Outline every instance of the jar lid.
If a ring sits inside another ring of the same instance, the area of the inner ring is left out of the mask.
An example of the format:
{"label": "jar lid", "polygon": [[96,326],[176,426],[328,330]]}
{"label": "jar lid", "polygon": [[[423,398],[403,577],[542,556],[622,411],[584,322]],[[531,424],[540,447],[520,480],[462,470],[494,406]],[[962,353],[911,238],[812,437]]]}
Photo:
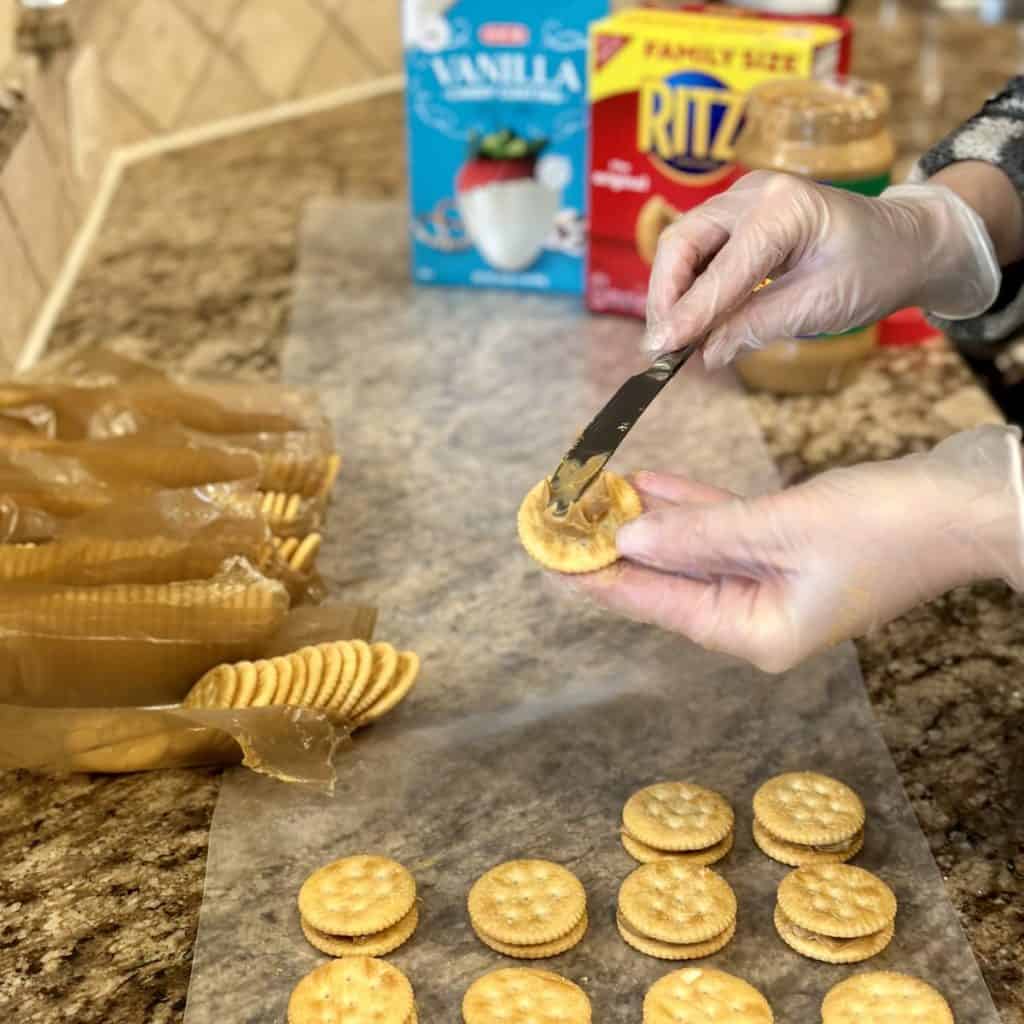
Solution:
{"label": "jar lid", "polygon": [[754,88],[748,96],[747,116],[751,125],[764,135],[791,142],[834,144],[868,138],[879,133],[886,124],[890,107],[889,93],[886,87],[879,83],[844,77],[834,77],[823,79],[783,79],[766,82]]}

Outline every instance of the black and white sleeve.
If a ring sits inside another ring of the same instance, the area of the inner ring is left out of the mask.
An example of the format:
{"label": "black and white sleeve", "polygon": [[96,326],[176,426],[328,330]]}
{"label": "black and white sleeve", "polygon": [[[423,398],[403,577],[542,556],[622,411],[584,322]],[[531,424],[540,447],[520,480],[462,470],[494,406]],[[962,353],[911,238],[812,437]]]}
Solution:
{"label": "black and white sleeve", "polygon": [[[949,135],[920,159],[912,171],[909,180],[915,183],[923,182],[951,164],[963,161],[981,161],[997,166],[1006,173],[1024,200],[1024,76],[1013,78],[1004,89],[986,102],[981,111]],[[993,352],[1002,342],[1019,333],[1024,326],[1024,262],[1003,268],[1003,284],[997,301],[986,313],[965,321],[935,320],[936,324],[967,352],[980,356]]]}

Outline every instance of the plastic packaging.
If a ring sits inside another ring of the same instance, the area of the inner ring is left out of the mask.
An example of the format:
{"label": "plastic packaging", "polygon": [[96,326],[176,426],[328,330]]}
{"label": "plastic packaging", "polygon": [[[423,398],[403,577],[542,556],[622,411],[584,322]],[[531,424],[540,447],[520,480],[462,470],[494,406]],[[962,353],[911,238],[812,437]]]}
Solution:
{"label": "plastic packaging", "polygon": [[293,709],[187,712],[176,705],[205,671],[218,664],[289,652],[306,643],[371,636],[376,612],[362,606],[295,608],[322,599],[325,590],[314,565],[327,493],[338,468],[329,426],[312,392],[228,382],[190,382],[100,348],[58,356],[29,376],[0,386],[0,767],[54,771],[126,771],[238,760],[282,778],[331,783],[330,752],[342,736],[320,713]]}
{"label": "plastic packaging", "polygon": [[[160,450],[170,443],[198,448],[211,461],[210,449],[247,451],[259,456],[258,484],[265,490],[297,492],[306,497],[323,497],[336,471],[333,438],[313,392],[261,384],[188,380],[97,347],[88,347],[48,361],[42,369],[0,386],[0,435],[5,435],[7,444],[31,445],[45,439],[64,441],[95,441],[134,437],[141,441],[148,439]],[[214,462],[205,472],[233,472],[231,465]],[[198,454],[190,459],[200,471],[208,463],[196,463]],[[136,445],[125,445],[128,452],[140,450]]]}
{"label": "plastic packaging", "polygon": [[[545,856],[570,866],[587,888],[591,927],[576,950],[538,965],[576,980],[592,999],[595,1021],[638,1021],[645,989],[674,966],[627,949],[615,929],[615,891],[634,865],[617,836],[623,803],[635,789],[661,778],[687,778],[725,793],[737,811],[737,847],[718,867],[738,892],[739,926],[736,940],[706,963],[749,979],[767,995],[780,1022],[819,1021],[821,998],[850,971],[805,960],[782,945],[771,924],[776,888],[787,870],[756,851],[751,836],[751,799],[757,785],[783,770],[813,769],[836,775],[855,787],[868,805],[867,847],[857,862],[883,876],[901,903],[894,944],[866,968],[909,971],[935,984],[949,998],[959,1022],[997,1024],[998,1018],[870,709],[853,650],[848,644],[770,681],[752,669],[655,630],[557,602],[541,585],[539,571],[519,547],[513,524],[517,503],[636,364],[640,327],[586,319],[563,303],[497,296],[467,296],[455,306],[427,292],[397,303],[390,283],[353,288],[352,259],[383,283],[401,240],[402,210],[397,204],[319,204],[307,216],[302,265],[335,269],[302,275],[287,369],[295,380],[317,380],[340,411],[351,389],[370,413],[350,422],[350,444],[381,472],[366,508],[352,513],[362,542],[351,557],[355,573],[388,559],[378,595],[401,639],[422,652],[431,672],[401,713],[359,738],[337,758],[342,777],[333,797],[301,792],[249,773],[227,773],[214,817],[185,1024],[217,1024],[224,1020],[283,1020],[291,988],[323,958],[302,936],[294,899],[306,875],[329,860],[360,851],[395,856],[418,880],[420,923],[412,941],[388,958],[412,980],[421,1020],[455,1022],[465,988],[483,972],[513,964],[483,947],[472,933],[465,907],[470,885],[486,868],[518,856]],[[694,360],[645,414],[614,459],[617,471],[661,467],[749,494],[778,482],[741,394],[730,376],[707,377]],[[366,347],[352,317],[373,319],[379,344]],[[455,401],[473,386],[473,402]]]}
{"label": "plastic packaging", "polygon": [[[84,771],[117,773],[171,767],[237,762],[285,781],[309,783],[329,790],[334,783],[333,752],[347,737],[320,712],[293,708],[256,708],[216,711],[188,709],[173,704],[153,707],[32,707],[0,703],[0,769],[20,768],[48,772]],[[331,639],[372,639],[377,612],[366,606],[326,605],[295,610],[284,617],[278,629],[265,635],[251,656],[271,657]]]}
{"label": "plastic packaging", "polygon": [[[0,450],[0,495],[7,511],[0,519],[0,528],[5,541],[30,541],[51,538],[58,529],[57,522],[130,504],[155,491],[188,489],[211,484],[229,485],[208,492],[230,502],[238,495],[255,492],[259,482],[259,459],[251,452],[208,445],[178,445],[171,439],[141,443],[134,438],[94,441],[62,442],[33,438],[20,438],[13,444],[6,442]],[[30,519],[19,515],[32,510]]]}
{"label": "plastic packaging", "polygon": [[171,703],[180,699],[203,673],[220,662],[246,660],[281,626],[290,605],[284,586],[259,574],[245,561],[237,558],[211,579],[152,584],[115,584],[88,587],[27,582],[7,582],[0,589],[0,701],[33,706],[124,706]]}
{"label": "plastic packaging", "polygon": [[70,519],[45,519],[46,528],[30,524],[43,522],[8,497],[0,509],[0,525],[7,540],[21,532],[31,536],[31,543],[0,543],[0,583],[27,582],[88,586],[122,583],[161,583],[212,578],[231,558],[243,558],[262,573],[285,584],[293,604],[318,600],[323,590],[313,561],[294,557],[298,539],[287,548],[271,532],[258,494],[230,485],[214,485],[186,490],[145,492]]}

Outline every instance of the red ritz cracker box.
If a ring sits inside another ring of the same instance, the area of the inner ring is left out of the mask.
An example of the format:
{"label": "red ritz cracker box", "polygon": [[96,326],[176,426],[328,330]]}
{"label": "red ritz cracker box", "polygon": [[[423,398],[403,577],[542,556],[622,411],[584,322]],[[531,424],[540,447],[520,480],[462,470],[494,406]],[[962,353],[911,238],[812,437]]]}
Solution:
{"label": "red ritz cracker box", "polygon": [[589,63],[590,147],[588,175],[590,234],[586,287],[586,303],[592,311],[644,316],[648,281],[658,235],[679,214],[729,187],[742,173],[733,162],[733,145],[741,127],[746,93],[761,81],[782,77],[826,77],[848,71],[851,26],[842,19],[803,19],[751,17],[731,11],[692,10],[662,11],[640,9],[622,12],[591,25]]}

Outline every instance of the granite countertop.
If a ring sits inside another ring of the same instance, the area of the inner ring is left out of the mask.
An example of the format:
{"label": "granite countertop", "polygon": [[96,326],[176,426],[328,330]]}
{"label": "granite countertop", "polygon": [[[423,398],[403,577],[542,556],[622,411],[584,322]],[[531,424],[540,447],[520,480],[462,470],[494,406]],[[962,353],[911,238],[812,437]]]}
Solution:
{"label": "granite countertop", "polygon": [[[52,336],[55,347],[100,340],[187,371],[273,377],[286,336],[294,266],[296,222],[306,201],[316,195],[392,197],[404,187],[401,98],[394,95],[164,156],[129,169],[99,240]],[[218,772],[201,769],[122,777],[77,776],[57,781],[14,772],[0,775],[0,901],[0,1005],[16,1006],[24,1023],[181,1020],[202,888],[207,833],[218,787]],[[1024,1024],[1024,618],[1018,601],[1000,585],[964,589],[914,612],[857,645],[877,717],[1006,1024]],[[788,481],[829,466],[901,454],[995,414],[958,357],[941,343],[922,349],[880,353],[855,385],[834,399],[751,399],[772,453]],[[396,283],[405,281],[405,264],[393,268]],[[905,158],[913,143],[901,137]]]}

